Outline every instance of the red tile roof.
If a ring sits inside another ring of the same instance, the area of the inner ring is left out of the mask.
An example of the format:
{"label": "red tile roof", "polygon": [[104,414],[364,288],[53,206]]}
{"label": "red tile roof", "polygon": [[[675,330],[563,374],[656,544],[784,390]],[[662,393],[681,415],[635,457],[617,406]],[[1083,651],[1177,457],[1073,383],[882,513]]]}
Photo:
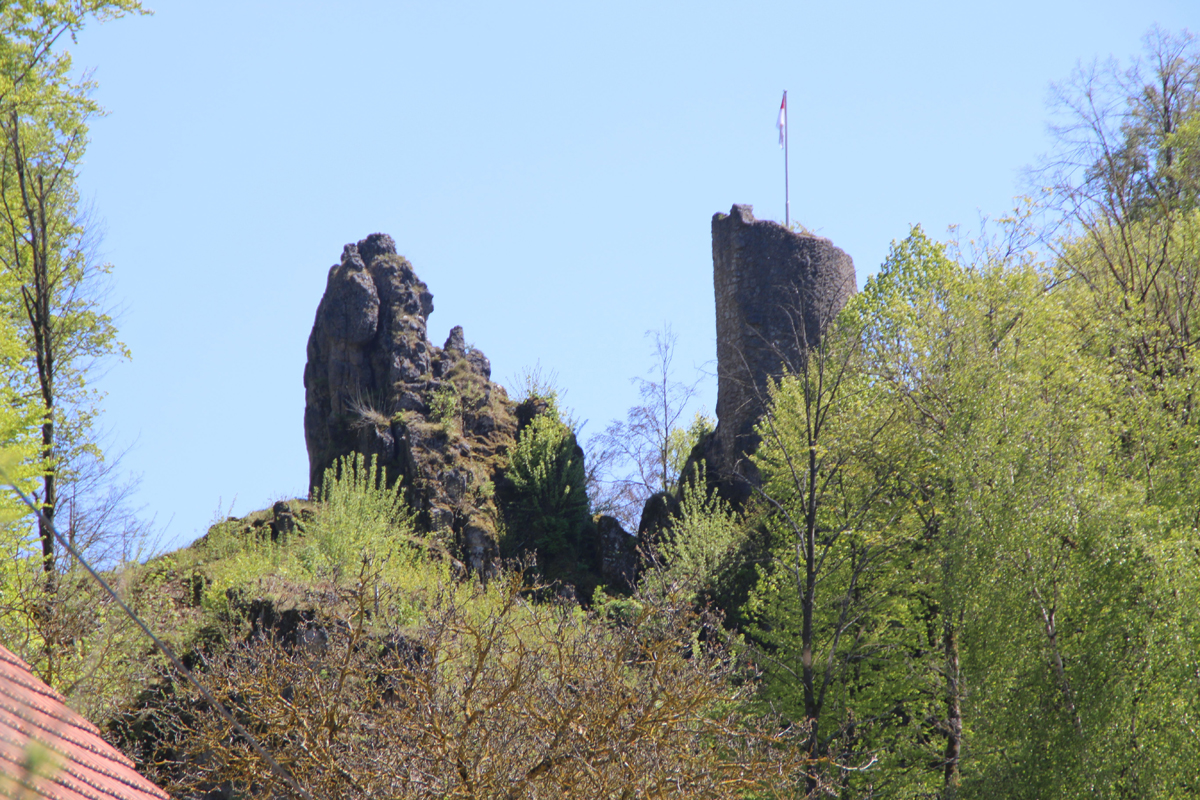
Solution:
{"label": "red tile roof", "polygon": [[[0,645],[0,797],[19,796],[44,797],[53,800],[170,800],[166,793],[136,772],[132,761],[102,739],[97,727],[66,706],[63,697],[34,676],[27,664]],[[13,783],[25,786],[27,794],[22,793]],[[47,758],[37,759],[37,752],[45,754]],[[35,765],[31,776],[30,763]]]}

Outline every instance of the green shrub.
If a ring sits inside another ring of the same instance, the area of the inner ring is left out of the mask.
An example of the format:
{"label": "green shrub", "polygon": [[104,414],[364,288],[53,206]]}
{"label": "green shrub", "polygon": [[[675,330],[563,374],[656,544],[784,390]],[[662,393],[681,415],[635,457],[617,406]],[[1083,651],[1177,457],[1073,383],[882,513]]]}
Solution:
{"label": "green shrub", "polygon": [[345,573],[355,573],[362,562],[384,560],[408,547],[413,535],[412,516],[405,501],[400,482],[388,488],[384,472],[373,455],[369,463],[361,453],[339,459],[326,471],[320,495],[321,511],[297,544],[296,557],[304,568],[313,575],[337,579]]}
{"label": "green shrub", "polygon": [[447,434],[461,433],[461,419],[462,403],[457,389],[452,383],[435,391],[430,402],[431,417],[441,425]]}
{"label": "green shrub", "polygon": [[642,589],[652,596],[663,593],[679,593],[685,601],[691,602],[718,589],[723,580],[737,564],[737,555],[745,536],[745,527],[736,513],[724,499],[707,489],[704,471],[701,466],[695,479],[684,484],[679,510],[671,527],[654,551],[655,569],[648,570],[642,581]]}
{"label": "green shrub", "polygon": [[206,577],[201,607],[207,614],[220,616],[229,613],[229,592],[260,584],[267,575],[303,588],[325,580],[340,585],[362,574],[365,565],[371,575],[393,581],[410,579],[401,575],[420,566],[429,567],[425,554],[427,543],[414,535],[412,518],[399,483],[388,488],[383,470],[373,457],[369,462],[360,454],[353,454],[335,462],[325,473],[320,496],[321,505],[315,517],[296,533],[277,543],[262,535],[247,532],[242,521],[232,520],[214,525],[195,550],[196,566]]}
{"label": "green shrub", "polygon": [[552,557],[578,544],[581,531],[590,523],[589,504],[585,489],[586,478],[582,455],[571,429],[561,420],[553,403],[548,411],[535,417],[522,432],[506,474],[514,489],[510,508],[514,524],[510,526],[509,544],[519,549],[532,548]]}

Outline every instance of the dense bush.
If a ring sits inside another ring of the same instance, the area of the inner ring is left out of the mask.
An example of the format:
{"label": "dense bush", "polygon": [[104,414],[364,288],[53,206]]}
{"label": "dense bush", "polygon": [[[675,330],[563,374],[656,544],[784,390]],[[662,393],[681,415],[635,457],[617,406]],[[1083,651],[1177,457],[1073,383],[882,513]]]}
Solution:
{"label": "dense bush", "polygon": [[571,429],[561,419],[555,404],[551,402],[546,410],[533,418],[523,429],[504,476],[511,483],[510,518],[505,544],[510,553],[531,549],[550,557],[579,549],[581,534],[590,526],[589,503],[585,488],[586,480],[582,452]]}

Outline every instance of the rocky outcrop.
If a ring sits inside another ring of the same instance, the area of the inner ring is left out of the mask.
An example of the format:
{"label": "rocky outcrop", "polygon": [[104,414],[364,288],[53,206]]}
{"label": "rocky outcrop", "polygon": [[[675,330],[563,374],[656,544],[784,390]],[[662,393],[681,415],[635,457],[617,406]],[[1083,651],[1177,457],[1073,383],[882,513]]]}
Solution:
{"label": "rocky outcrop", "polygon": [[608,588],[620,591],[631,590],[636,584],[640,560],[638,549],[639,540],[627,532],[616,518],[606,515],[600,515],[595,521],[597,546],[599,550],[599,571],[601,580]]}
{"label": "rocky outcrop", "polygon": [[712,220],[712,235],[718,366],[717,427],[695,454],[705,459],[709,481],[718,483],[727,497],[737,503],[746,500],[757,477],[748,456],[759,444],[753,429],[766,411],[768,384],[786,372],[800,370],[806,353],[818,344],[826,328],[857,288],[853,259],[827,239],[789,230],[776,222],[755,220],[750,205],[734,205],[729,214],[716,213]]}
{"label": "rocky outcrop", "polygon": [[484,570],[497,556],[497,511],[491,494],[517,436],[516,419],[504,389],[490,381],[490,363],[483,353],[467,344],[461,327],[454,327],[441,349],[427,341],[426,321],[433,308],[433,296],[406,259],[398,255],[392,237],[378,232],[344,248],[341,260],[331,268],[307,346],[305,428],[311,492],[318,494],[326,470],[340,458],[357,452],[377,459],[391,483],[401,479],[422,528],[444,534],[472,570]]}

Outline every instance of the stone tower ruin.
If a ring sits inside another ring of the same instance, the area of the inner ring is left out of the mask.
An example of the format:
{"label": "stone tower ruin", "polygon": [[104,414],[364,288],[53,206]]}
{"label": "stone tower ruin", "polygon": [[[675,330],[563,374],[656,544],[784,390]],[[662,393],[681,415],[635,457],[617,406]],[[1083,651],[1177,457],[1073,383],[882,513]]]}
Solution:
{"label": "stone tower ruin", "polygon": [[765,413],[769,382],[801,366],[803,354],[818,343],[824,330],[857,289],[853,259],[827,239],[789,230],[776,222],[755,220],[750,205],[734,205],[729,214],[716,213],[712,220],[712,231],[718,370],[717,429],[705,444],[704,455],[711,480],[719,482],[731,500],[744,502],[757,478],[746,456],[759,444],[753,428]]}

